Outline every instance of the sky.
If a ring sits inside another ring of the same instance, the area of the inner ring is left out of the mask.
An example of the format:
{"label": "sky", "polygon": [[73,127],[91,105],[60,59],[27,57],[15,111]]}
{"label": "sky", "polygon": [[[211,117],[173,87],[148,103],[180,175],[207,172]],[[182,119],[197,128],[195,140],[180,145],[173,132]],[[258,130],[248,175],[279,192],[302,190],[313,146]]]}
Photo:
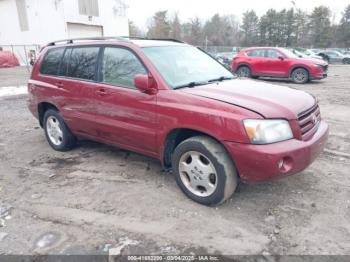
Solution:
{"label": "sky", "polygon": [[[216,13],[223,15],[232,14],[236,15],[240,19],[246,10],[253,9],[259,16],[265,13],[268,9],[273,8],[279,10],[285,8],[291,8],[293,5],[291,0],[211,0],[124,0],[128,7],[127,12],[129,19],[133,21],[136,25],[144,30],[147,28],[147,23],[149,19],[156,11],[165,10],[169,10],[171,16],[177,11],[182,22],[186,22],[190,18],[197,16],[204,21]],[[343,11],[346,5],[350,4],[350,0],[294,0],[296,8],[300,8],[304,10],[311,11],[315,6],[324,5],[329,7],[334,14],[336,14],[336,22],[340,19],[342,11]]]}

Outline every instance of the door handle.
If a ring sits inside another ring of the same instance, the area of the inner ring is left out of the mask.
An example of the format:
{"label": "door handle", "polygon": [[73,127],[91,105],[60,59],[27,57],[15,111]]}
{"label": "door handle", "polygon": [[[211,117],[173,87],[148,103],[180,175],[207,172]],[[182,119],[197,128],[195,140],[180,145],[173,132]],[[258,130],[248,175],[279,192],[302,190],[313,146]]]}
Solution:
{"label": "door handle", "polygon": [[96,91],[96,94],[100,96],[103,96],[108,94],[108,92],[104,89],[100,89]]}
{"label": "door handle", "polygon": [[65,85],[61,82],[59,82],[55,84],[58,88],[63,88],[64,86]]}

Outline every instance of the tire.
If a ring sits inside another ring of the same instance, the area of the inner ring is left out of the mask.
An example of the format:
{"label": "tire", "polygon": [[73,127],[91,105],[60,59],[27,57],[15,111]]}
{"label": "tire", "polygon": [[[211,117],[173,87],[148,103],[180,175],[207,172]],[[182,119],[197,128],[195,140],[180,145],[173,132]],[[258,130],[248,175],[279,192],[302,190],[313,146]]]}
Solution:
{"label": "tire", "polygon": [[251,71],[249,67],[247,66],[240,66],[236,71],[237,76],[240,77],[245,77],[250,78],[251,76]]}
{"label": "tire", "polygon": [[303,84],[308,82],[309,80],[309,74],[307,70],[303,68],[298,68],[294,69],[291,75],[291,78],[294,83],[299,84]]}
{"label": "tire", "polygon": [[63,119],[57,111],[53,109],[49,109],[44,113],[43,125],[47,141],[54,150],[63,152],[72,149],[76,144],[77,139],[71,132],[65,123]]}
{"label": "tire", "polygon": [[229,198],[234,192],[237,186],[238,176],[234,163],[224,147],[219,143],[213,139],[206,136],[197,136],[188,139],[179,144],[175,149],[172,158],[172,166],[176,181],[178,185],[187,197],[198,203],[205,205],[219,205]]}
{"label": "tire", "polygon": [[254,79],[259,79],[259,76],[250,76]]}

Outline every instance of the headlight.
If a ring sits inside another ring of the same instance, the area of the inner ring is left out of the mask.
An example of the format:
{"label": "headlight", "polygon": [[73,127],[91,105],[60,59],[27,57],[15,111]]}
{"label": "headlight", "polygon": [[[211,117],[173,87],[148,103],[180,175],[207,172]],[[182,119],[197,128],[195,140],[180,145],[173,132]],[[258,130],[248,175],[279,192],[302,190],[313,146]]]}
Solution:
{"label": "headlight", "polygon": [[321,68],[323,66],[319,64],[313,64],[314,67],[318,67]]}
{"label": "headlight", "polygon": [[287,140],[293,138],[293,134],[288,121],[284,120],[258,120],[248,119],[243,121],[246,132],[252,144],[267,144]]}

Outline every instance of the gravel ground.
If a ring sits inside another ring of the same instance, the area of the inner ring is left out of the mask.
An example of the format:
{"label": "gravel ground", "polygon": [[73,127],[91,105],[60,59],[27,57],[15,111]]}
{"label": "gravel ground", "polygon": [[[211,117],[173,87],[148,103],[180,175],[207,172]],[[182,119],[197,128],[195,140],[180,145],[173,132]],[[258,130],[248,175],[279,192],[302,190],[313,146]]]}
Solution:
{"label": "gravel ground", "polygon": [[[26,108],[26,95],[0,98],[0,254],[97,254],[109,252],[128,254],[204,254],[211,253],[228,255],[239,254],[350,255],[350,131],[349,127],[350,113],[350,66],[331,65],[328,79],[304,85],[296,85],[286,81],[263,80],[307,91],[318,97],[323,117],[329,124],[331,129],[330,136],[326,149],[316,161],[302,173],[267,183],[252,185],[240,184],[232,199],[217,208],[212,208],[199,205],[186,198],[178,188],[171,174],[163,171],[159,163],[153,159],[120,149],[88,141],[81,141],[77,148],[67,153],[59,153],[50,149],[38,124]],[[29,75],[25,68],[0,70],[0,86],[21,85]]]}

